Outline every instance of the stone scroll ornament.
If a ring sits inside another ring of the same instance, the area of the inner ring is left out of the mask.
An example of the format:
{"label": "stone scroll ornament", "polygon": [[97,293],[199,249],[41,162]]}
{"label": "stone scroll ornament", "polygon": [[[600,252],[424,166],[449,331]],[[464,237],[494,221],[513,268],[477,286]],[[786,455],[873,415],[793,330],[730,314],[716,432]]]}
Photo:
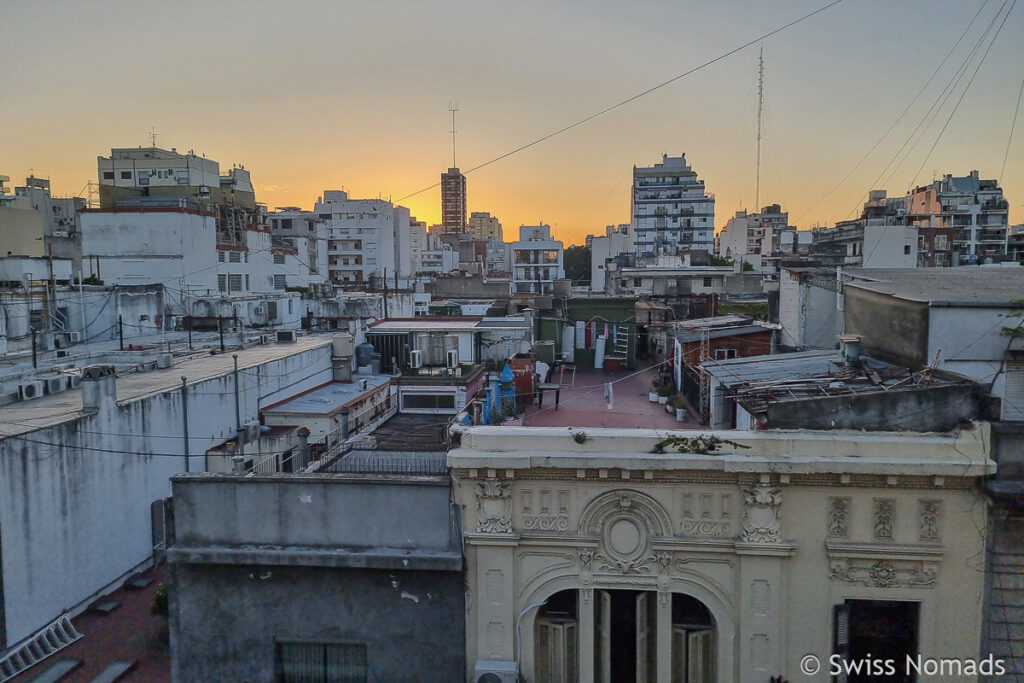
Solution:
{"label": "stone scroll ornament", "polygon": [[478,519],[476,530],[479,533],[504,534],[511,533],[511,485],[494,479],[483,481],[479,483],[476,490]]}
{"label": "stone scroll ornament", "polygon": [[757,543],[776,543],[780,541],[781,521],[781,489],[764,486],[756,486],[743,489],[744,499],[743,525],[742,540],[746,542]]}

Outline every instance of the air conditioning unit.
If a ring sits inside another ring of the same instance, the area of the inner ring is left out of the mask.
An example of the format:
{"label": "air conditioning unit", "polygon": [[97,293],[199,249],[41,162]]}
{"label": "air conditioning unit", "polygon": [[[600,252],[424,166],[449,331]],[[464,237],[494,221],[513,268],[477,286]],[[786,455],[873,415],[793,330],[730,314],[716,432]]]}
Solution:
{"label": "air conditioning unit", "polygon": [[261,334],[259,337],[259,342],[261,345],[265,345],[269,344],[271,340],[271,336],[268,334]]}
{"label": "air conditioning unit", "polygon": [[162,369],[166,369],[171,367],[172,363],[172,354],[168,353],[164,353],[157,356],[157,368]]}
{"label": "air conditioning unit", "polygon": [[245,424],[246,432],[246,438],[251,441],[259,438],[261,424],[257,421],[252,421]]}
{"label": "air conditioning unit", "polygon": [[518,683],[518,666],[516,662],[511,661],[489,660],[478,660],[475,665],[473,679],[474,683]]}
{"label": "air conditioning unit", "polygon": [[449,349],[446,353],[446,367],[451,368],[458,367],[459,363],[459,359],[458,350],[453,349]]}
{"label": "air conditioning unit", "polygon": [[418,368],[422,367],[422,350],[411,350],[410,353],[410,368]]}
{"label": "air conditioning unit", "polygon": [[66,349],[56,349],[55,352],[55,358],[65,358],[69,356],[70,352]]}
{"label": "air conditioning unit", "polygon": [[45,388],[47,394],[54,394],[66,390],[66,380],[61,376],[60,376],[45,379]]}
{"label": "air conditioning unit", "polygon": [[70,331],[66,334],[68,335],[68,339],[70,343],[81,343],[81,332],[75,331]]}
{"label": "air conditioning unit", "polygon": [[278,330],[276,333],[276,343],[294,343],[297,339],[296,332],[293,330]]}
{"label": "air conditioning unit", "polygon": [[67,376],[67,389],[75,389],[80,387],[81,383],[81,374],[75,373]]}
{"label": "air conditioning unit", "polygon": [[368,380],[366,379],[361,379],[360,381],[359,379],[360,390],[363,391],[367,391],[368,387]]}
{"label": "air conditioning unit", "polygon": [[22,384],[18,386],[18,392],[19,400],[28,400],[38,398],[44,394],[44,383],[41,381],[30,381]]}

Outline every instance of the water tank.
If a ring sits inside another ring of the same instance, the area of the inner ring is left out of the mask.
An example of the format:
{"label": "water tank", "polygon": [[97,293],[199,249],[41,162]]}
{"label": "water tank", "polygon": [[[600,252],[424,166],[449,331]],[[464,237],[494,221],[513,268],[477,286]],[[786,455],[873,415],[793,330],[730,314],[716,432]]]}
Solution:
{"label": "water tank", "polygon": [[357,366],[361,367],[362,366],[370,365],[374,351],[374,347],[368,343],[364,343],[356,346],[356,352]]}
{"label": "water tank", "polygon": [[337,358],[350,358],[353,354],[353,339],[351,335],[347,333],[343,333],[334,336],[332,340],[333,346],[333,351],[332,355]]}

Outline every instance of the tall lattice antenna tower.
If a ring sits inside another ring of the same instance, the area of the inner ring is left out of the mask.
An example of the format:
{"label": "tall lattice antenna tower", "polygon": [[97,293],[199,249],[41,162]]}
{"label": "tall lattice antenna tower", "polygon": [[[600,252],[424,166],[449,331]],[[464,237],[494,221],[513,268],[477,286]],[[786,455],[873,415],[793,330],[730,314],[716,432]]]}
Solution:
{"label": "tall lattice antenna tower", "polygon": [[453,155],[452,168],[457,168],[456,159],[456,135],[457,131],[456,126],[456,116],[459,105],[457,100],[449,101],[449,110],[452,115],[452,126],[451,130],[452,140],[452,153]]}
{"label": "tall lattice antenna tower", "polygon": [[755,202],[754,211],[760,211],[760,196],[759,192],[760,184],[761,151],[762,134],[763,92],[763,47],[761,47],[759,53],[758,86],[758,110],[757,127],[756,150],[756,175]]}

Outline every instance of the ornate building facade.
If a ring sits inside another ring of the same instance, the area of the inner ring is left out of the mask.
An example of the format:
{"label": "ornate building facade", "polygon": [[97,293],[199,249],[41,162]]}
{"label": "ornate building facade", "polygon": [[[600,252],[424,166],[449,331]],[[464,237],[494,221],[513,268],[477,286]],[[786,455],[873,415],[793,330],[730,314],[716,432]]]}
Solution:
{"label": "ornate building facade", "polygon": [[529,681],[768,681],[772,675],[799,679],[807,655],[817,656],[821,670],[812,680],[828,680],[829,657],[892,656],[903,667],[903,656],[978,658],[982,610],[963,607],[981,604],[984,587],[985,502],[978,492],[979,480],[995,469],[987,451],[987,424],[954,435],[833,432],[717,432],[722,441],[687,433],[669,444],[654,430],[476,427],[464,428],[448,457],[462,511],[467,572],[467,676],[474,682],[483,671],[519,669]]}

